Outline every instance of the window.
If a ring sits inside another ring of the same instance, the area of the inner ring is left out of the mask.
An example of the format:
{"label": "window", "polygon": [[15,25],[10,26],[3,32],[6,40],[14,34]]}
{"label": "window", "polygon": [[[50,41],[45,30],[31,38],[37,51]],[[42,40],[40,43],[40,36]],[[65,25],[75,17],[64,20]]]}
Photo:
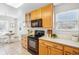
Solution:
{"label": "window", "polygon": [[78,31],[79,27],[78,29],[79,25],[79,16],[78,18],[79,14],[79,10],[69,10],[71,11],[67,11],[56,14],[56,21],[55,26],[56,24],[55,30],[64,31]]}
{"label": "window", "polygon": [[7,32],[8,28],[8,23],[9,22],[5,21],[0,20],[0,34],[5,34],[3,33]]}

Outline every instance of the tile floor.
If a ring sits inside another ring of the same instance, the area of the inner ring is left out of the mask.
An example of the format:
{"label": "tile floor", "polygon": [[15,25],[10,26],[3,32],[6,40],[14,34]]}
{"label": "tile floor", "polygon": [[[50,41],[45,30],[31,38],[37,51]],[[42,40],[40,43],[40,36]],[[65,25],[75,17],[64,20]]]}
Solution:
{"label": "tile floor", "polygon": [[20,42],[13,42],[15,43],[2,44],[0,42],[0,55],[31,55],[28,51],[23,48],[22,47]]}

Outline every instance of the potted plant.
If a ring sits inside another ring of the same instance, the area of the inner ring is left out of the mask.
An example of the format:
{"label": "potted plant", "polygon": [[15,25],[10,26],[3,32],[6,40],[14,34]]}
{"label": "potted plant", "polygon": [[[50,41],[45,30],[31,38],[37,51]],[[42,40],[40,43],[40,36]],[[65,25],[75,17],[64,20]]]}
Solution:
{"label": "potted plant", "polygon": [[56,38],[57,38],[57,35],[56,34],[52,34],[51,37]]}

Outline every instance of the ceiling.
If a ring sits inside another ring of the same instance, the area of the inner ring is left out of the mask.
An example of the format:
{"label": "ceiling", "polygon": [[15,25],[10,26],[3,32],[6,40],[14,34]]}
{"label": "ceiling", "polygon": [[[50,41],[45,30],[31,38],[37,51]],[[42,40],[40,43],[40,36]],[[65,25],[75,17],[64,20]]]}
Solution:
{"label": "ceiling", "polygon": [[[27,13],[31,12],[31,11],[41,7],[46,5],[50,3],[5,3],[8,5],[12,7],[16,8],[23,13]],[[53,3],[55,7],[56,6],[57,6],[61,4],[62,3]]]}
{"label": "ceiling", "polygon": [[12,7],[17,8],[24,4],[25,3],[5,3],[8,5]]}
{"label": "ceiling", "polygon": [[[17,8],[23,5],[25,3],[5,3],[8,5],[12,7]],[[54,3],[55,6],[60,4],[62,3]],[[29,4],[27,3],[26,3],[27,5]],[[30,5],[31,5],[31,4],[30,3]]]}

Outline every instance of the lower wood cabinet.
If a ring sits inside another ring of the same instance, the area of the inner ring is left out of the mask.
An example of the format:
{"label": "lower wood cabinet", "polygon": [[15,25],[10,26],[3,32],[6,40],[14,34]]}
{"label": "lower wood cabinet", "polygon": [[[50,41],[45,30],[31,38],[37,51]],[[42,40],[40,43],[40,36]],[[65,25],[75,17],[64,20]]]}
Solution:
{"label": "lower wood cabinet", "polygon": [[65,45],[53,42],[51,42],[46,40],[40,39],[39,42],[39,55],[79,55],[79,48],[77,48]]}
{"label": "lower wood cabinet", "polygon": [[42,55],[47,55],[48,53],[48,49],[46,45],[44,44],[39,44],[39,52],[40,50],[39,54]]}
{"label": "lower wood cabinet", "polygon": [[63,51],[52,47],[50,49],[50,55],[63,55]]}
{"label": "lower wood cabinet", "polygon": [[[57,44],[56,45],[53,43],[41,40],[39,40],[39,55],[62,55],[63,53],[62,49],[61,51],[59,47],[59,50],[57,47],[59,46],[56,46]],[[63,47],[62,46],[62,48],[63,48]]]}
{"label": "lower wood cabinet", "polygon": [[68,46],[64,46],[64,55],[79,55],[79,49],[77,48],[70,47]]}
{"label": "lower wood cabinet", "polygon": [[27,49],[27,37],[26,36],[22,36],[21,43],[23,47]]}

